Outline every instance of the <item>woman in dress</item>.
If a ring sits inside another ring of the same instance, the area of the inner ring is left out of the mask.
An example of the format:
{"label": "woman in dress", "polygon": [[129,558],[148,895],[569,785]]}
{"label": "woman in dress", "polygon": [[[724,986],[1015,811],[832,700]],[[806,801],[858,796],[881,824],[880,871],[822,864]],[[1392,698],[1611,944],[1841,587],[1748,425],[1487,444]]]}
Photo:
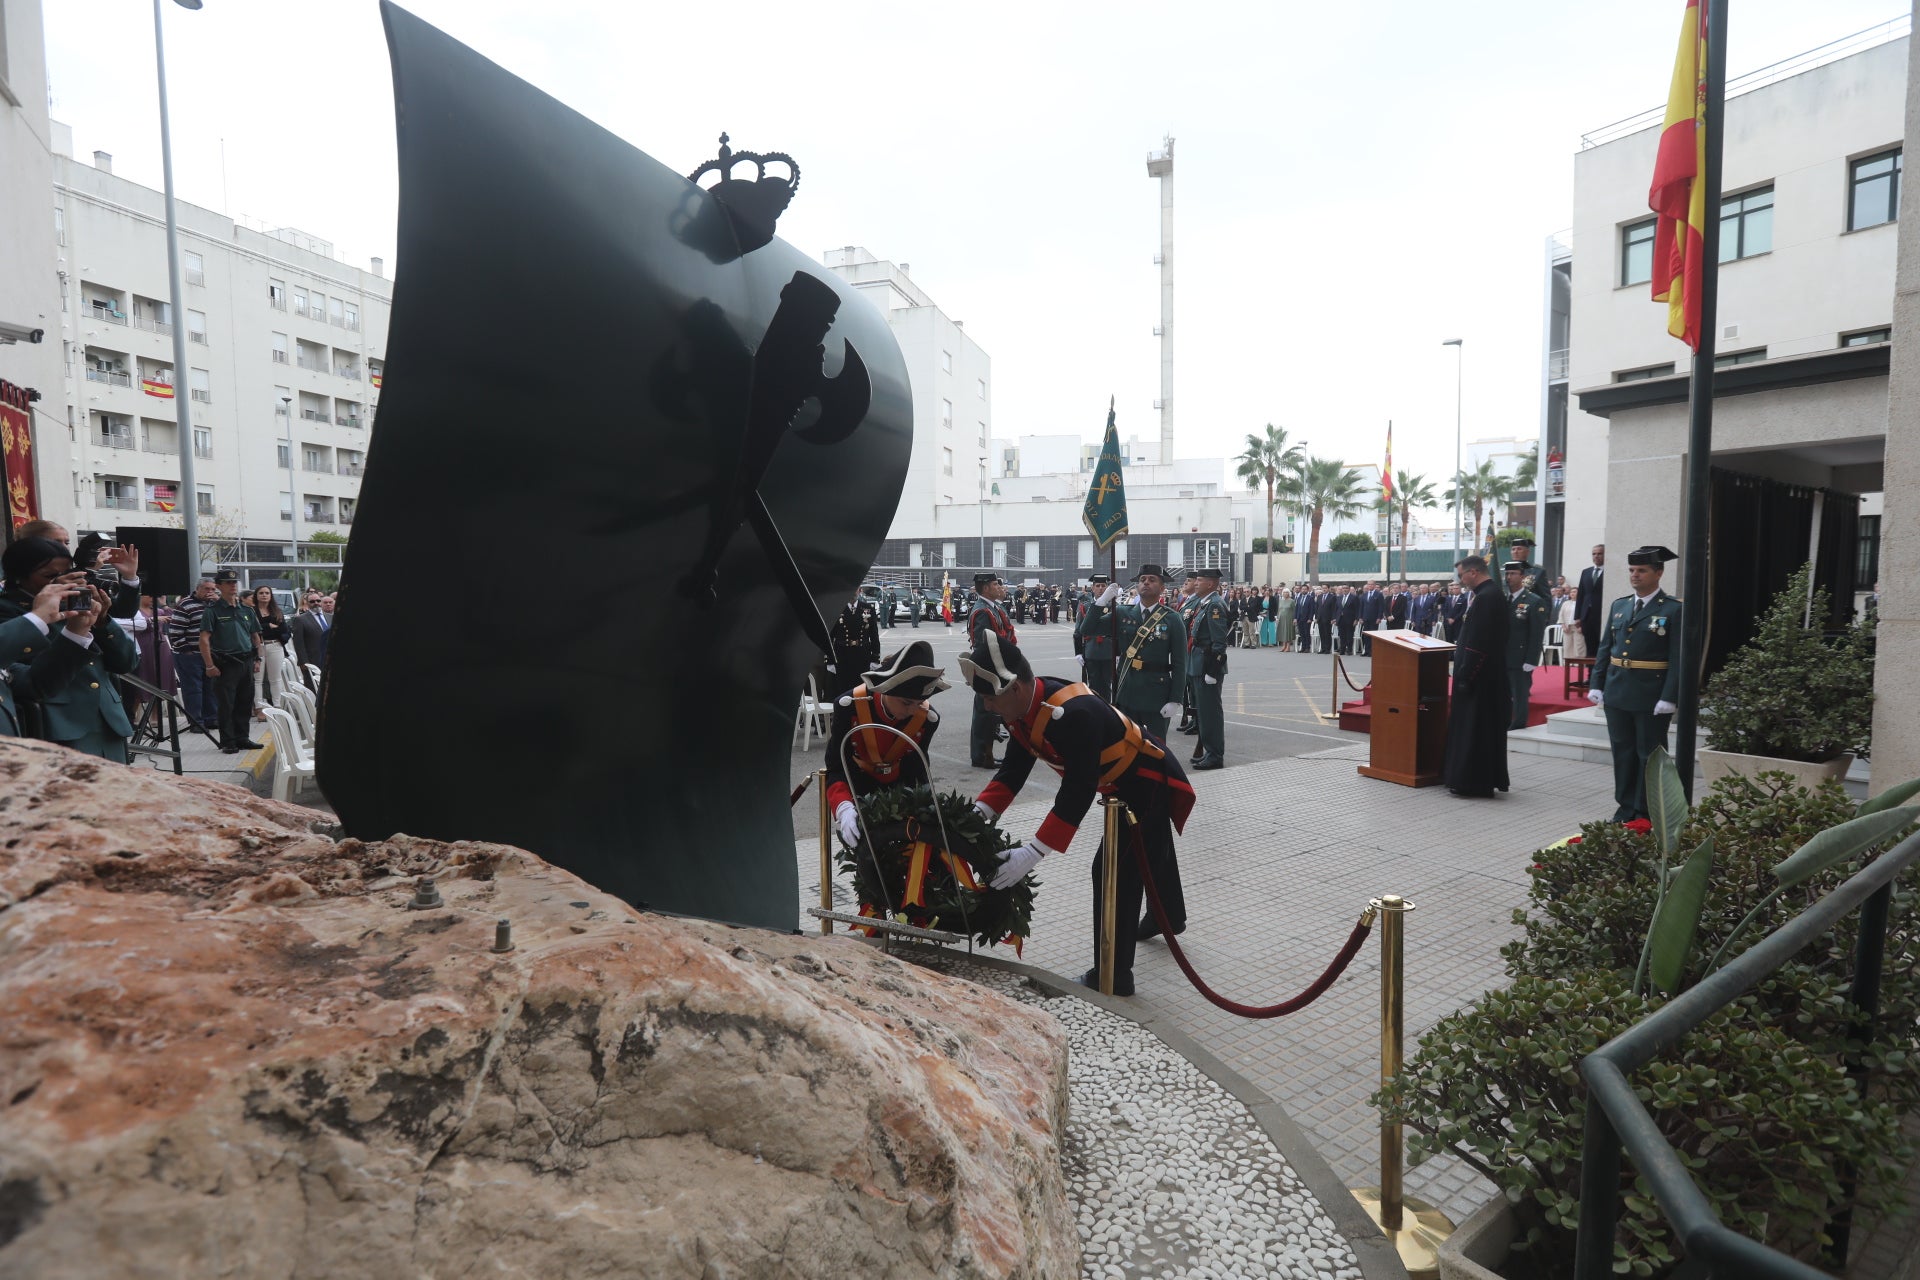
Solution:
{"label": "woman in dress", "polygon": [[1561,625],[1563,658],[1568,659],[1587,657],[1585,636],[1574,619],[1575,597],[1573,592],[1567,591],[1562,595],[1552,619]]}

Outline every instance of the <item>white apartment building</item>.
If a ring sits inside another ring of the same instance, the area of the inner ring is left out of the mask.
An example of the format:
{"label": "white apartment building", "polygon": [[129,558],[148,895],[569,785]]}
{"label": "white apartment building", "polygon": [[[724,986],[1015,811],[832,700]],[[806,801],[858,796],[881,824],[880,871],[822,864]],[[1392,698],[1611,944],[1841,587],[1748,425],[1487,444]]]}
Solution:
{"label": "white apartment building", "polygon": [[[0,338],[0,380],[42,398],[28,406],[35,441],[64,432],[60,395],[61,381],[59,288],[54,266],[58,247],[47,194],[52,187],[53,147],[47,108],[48,88],[44,62],[41,8],[37,3],[0,4],[0,170],[7,178],[0,190],[0,255],[6,267],[0,271],[0,322],[23,333],[19,342]],[[36,470],[36,483],[44,503],[47,483]],[[43,334],[38,345],[25,338],[36,329]]]}
{"label": "white apartment building", "polygon": [[[1731,83],[1726,107],[1713,461],[1716,469],[1815,492],[1815,535],[1821,525],[1820,505],[1860,498],[1861,575],[1871,576],[1883,474],[1910,23],[1844,40]],[[1605,542],[1616,554],[1643,543],[1682,547],[1689,351],[1666,333],[1665,305],[1650,301],[1653,222],[1645,203],[1662,121],[1656,110],[1588,136],[1576,157],[1572,247],[1549,248],[1544,435],[1553,454],[1564,431],[1565,524],[1549,511],[1551,539],[1567,573],[1583,564],[1590,544]],[[1669,567],[1669,586],[1681,591],[1677,565]]]}
{"label": "white apartment building", "polygon": [[[39,486],[45,514],[76,530],[177,522],[180,503],[196,502],[202,539],[245,538],[249,561],[286,559],[295,525],[303,542],[319,531],[346,532],[352,523],[382,375],[391,289],[377,258],[367,271],[340,261],[326,241],[291,229],[256,231],[212,210],[178,202],[185,295],[179,317],[170,308],[163,194],[113,174],[110,156],[96,151],[92,164],[72,158],[70,131],[52,124],[52,183],[47,196],[57,244],[59,326],[63,378],[51,388],[39,426]],[[188,369],[175,370],[171,334],[174,323],[187,326]],[[180,493],[180,452],[193,450],[197,494]],[[180,438],[177,409],[183,399],[190,410],[192,440]]]}

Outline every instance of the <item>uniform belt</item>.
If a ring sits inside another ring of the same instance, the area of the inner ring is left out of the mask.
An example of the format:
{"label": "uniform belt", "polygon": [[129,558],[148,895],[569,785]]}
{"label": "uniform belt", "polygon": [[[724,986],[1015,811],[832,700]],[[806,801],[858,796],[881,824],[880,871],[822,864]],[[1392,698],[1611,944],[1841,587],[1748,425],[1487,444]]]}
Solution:
{"label": "uniform belt", "polygon": [[1668,670],[1671,664],[1666,661],[1651,661],[1616,658],[1610,660],[1610,665],[1624,669],[1637,670]]}

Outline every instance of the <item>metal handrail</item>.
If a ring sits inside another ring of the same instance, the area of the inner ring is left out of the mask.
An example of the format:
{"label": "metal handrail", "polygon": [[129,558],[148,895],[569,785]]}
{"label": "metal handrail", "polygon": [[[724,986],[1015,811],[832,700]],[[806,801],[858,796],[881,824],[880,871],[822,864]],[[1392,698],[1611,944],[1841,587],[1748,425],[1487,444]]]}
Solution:
{"label": "metal handrail", "polygon": [[1875,1011],[1891,881],[1920,859],[1920,833],[1909,837],[1721,969],[1708,976],[1582,1060],[1579,1069],[1590,1090],[1581,1157],[1581,1190],[1575,1254],[1575,1280],[1610,1279],[1623,1149],[1631,1155],[1689,1256],[1707,1263],[1712,1273],[1769,1280],[1832,1280],[1825,1273],[1725,1227],[1636,1094],[1628,1076],[1757,985],[1853,911],[1863,909],[1856,952],[1853,1002],[1868,1019]]}

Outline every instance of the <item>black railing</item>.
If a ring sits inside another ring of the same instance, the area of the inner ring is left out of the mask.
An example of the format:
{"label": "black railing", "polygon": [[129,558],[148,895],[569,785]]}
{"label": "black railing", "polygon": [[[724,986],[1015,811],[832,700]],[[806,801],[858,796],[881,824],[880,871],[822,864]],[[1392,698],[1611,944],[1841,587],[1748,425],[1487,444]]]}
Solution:
{"label": "black railing", "polygon": [[[1612,1276],[1623,1148],[1630,1155],[1690,1258],[1706,1268],[1705,1275],[1776,1280],[1832,1280],[1828,1274],[1726,1228],[1634,1091],[1629,1075],[1678,1043],[1709,1017],[1733,1003],[1855,910],[1862,913],[1855,954],[1851,1002],[1868,1025],[1877,1009],[1891,883],[1920,857],[1920,833],[1905,840],[1744,953],[1585,1058],[1579,1067],[1590,1091],[1583,1138],[1579,1224],[1575,1254],[1575,1280],[1608,1280]],[[1835,1252],[1844,1257],[1848,1245],[1844,1217],[1830,1231]]]}

